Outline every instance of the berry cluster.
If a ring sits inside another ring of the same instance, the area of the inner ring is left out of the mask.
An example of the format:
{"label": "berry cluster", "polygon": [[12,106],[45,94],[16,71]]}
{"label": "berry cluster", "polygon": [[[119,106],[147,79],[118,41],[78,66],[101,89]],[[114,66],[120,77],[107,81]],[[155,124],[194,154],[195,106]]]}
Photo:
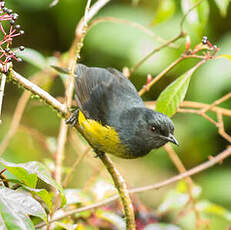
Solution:
{"label": "berry cluster", "polygon": [[[24,50],[24,46],[21,46],[13,52],[10,48],[11,43],[12,45],[13,38],[24,34],[24,30],[20,30],[20,25],[16,24],[16,21],[18,17],[18,14],[13,12],[12,9],[9,9],[5,7],[5,2],[0,0],[0,33],[3,33],[1,34],[0,35],[1,39],[0,40],[0,68],[2,72],[7,72],[9,67],[9,63],[13,60],[17,61],[18,62],[22,61],[21,58],[17,57],[15,51],[21,50],[20,51]],[[5,21],[10,23],[10,25],[7,33],[2,24]]]}
{"label": "berry cluster", "polygon": [[207,36],[203,36],[202,40],[202,44],[204,45],[208,45],[208,47],[212,50],[217,50],[218,49],[216,45],[212,45],[212,43],[208,40]]}

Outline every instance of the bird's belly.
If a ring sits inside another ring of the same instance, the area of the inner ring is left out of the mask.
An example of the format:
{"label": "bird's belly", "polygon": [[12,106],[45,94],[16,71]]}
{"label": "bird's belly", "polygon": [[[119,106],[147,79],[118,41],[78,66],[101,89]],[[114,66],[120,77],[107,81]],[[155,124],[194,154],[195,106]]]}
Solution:
{"label": "bird's belly", "polygon": [[81,129],[83,135],[92,146],[98,151],[100,151],[112,154],[117,156],[122,157],[128,153],[126,146],[124,146],[121,142],[118,134],[112,127],[108,126],[104,126],[98,122],[94,120],[88,119],[79,119],[79,125]]}

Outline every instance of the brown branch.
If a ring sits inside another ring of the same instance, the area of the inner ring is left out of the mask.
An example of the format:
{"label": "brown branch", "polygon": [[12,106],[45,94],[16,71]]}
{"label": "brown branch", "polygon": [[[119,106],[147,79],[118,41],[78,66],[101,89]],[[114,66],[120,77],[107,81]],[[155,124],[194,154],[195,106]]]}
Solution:
{"label": "brown branch", "polygon": [[65,122],[65,119],[62,118],[60,123],[59,136],[58,134],[57,145],[57,151],[55,159],[55,172],[54,176],[56,181],[60,184],[61,184],[62,178],[62,163],[64,158],[64,154],[65,144],[66,143],[68,127]]}
{"label": "brown branch", "polygon": [[202,1],[204,1],[204,0],[200,0],[197,2],[184,14],[182,19],[180,23],[180,30],[182,34],[184,30],[183,31],[183,26],[185,21],[187,17],[193,9],[194,9],[201,4]]}
{"label": "brown branch", "polygon": [[[126,223],[127,229],[131,229],[129,230],[135,229],[135,224],[134,213],[132,203],[128,194],[126,184],[124,180],[117,170],[113,165],[112,162],[109,157],[105,154],[101,154],[100,158],[103,163],[112,177],[112,178],[121,198],[123,208],[126,219]],[[93,5],[89,11],[90,12],[84,11],[88,13],[80,20],[80,21],[77,27],[76,32],[76,38],[74,42],[73,43],[71,50],[71,57],[75,57],[71,63],[70,68],[71,71],[69,93],[72,95],[74,83],[74,73],[76,68],[76,64],[78,60],[81,48],[82,49],[84,36],[86,32],[86,22],[90,22],[89,21],[98,11],[100,9],[107,3],[111,0],[99,0]]]}
{"label": "brown branch", "polygon": [[100,172],[101,174],[103,168],[103,164],[99,165],[101,166],[97,166],[97,165],[94,167],[93,172],[92,174],[84,184],[83,189],[82,187],[82,191],[86,193],[90,188],[92,188],[93,185],[96,181],[100,175]]}
{"label": "brown branch", "polygon": [[226,95],[222,97],[217,100],[216,100],[210,105],[205,108],[204,107],[201,111],[201,113],[206,113],[207,111],[212,109],[213,107],[217,106],[217,105],[222,103],[230,98],[231,98],[231,93],[230,93],[226,94]]}
{"label": "brown branch", "polygon": [[163,44],[158,47],[154,49],[145,56],[133,66],[130,69],[130,75],[134,72],[147,60],[156,53],[160,51],[163,48],[176,41],[185,36],[185,34],[180,34],[178,35],[172,39],[169,40]]}
{"label": "brown branch", "polygon": [[[190,177],[186,177],[186,181],[189,195],[190,200],[192,204],[192,205],[196,220],[196,229],[199,230],[201,225],[201,220],[200,215],[196,207],[196,202],[193,196],[193,189],[194,185],[192,180]],[[186,170],[182,162],[170,144],[169,143],[164,146],[165,151],[167,152],[170,158],[180,173],[185,173],[186,171]]]}
{"label": "brown branch", "polygon": [[[65,85],[65,105],[68,111],[71,106],[72,102],[72,98],[74,89],[74,73],[76,68],[76,64],[79,56],[80,54],[81,48],[83,45],[82,43],[84,38],[85,32],[85,28],[87,25],[87,17],[89,8],[91,1],[92,0],[88,0],[86,6],[84,15],[80,21],[77,27],[78,34],[77,34],[72,46],[69,51],[70,55],[70,60],[69,67],[71,70],[71,74],[69,78],[67,78]],[[56,163],[55,178],[57,182],[61,184],[62,178],[62,164],[64,157],[64,153],[65,145],[67,138],[68,127],[66,124],[64,119],[62,119],[60,125],[60,129],[58,139],[58,144],[56,158]]]}
{"label": "brown branch", "polygon": [[[210,122],[215,125],[218,129],[218,133],[225,139],[230,143],[231,143],[231,136],[225,132],[223,121],[223,115],[231,117],[231,110],[226,109],[218,107],[215,106],[219,104],[230,98],[229,93],[221,98],[212,103],[212,106],[210,105],[197,102],[185,101],[181,103],[180,107],[194,108],[198,108],[196,109],[189,109],[179,108],[178,107],[177,112],[184,113],[189,113],[198,115],[203,117]],[[211,111],[216,113],[218,121],[217,122],[207,115],[205,112],[209,111],[207,110],[211,110]],[[146,102],[146,105],[151,108],[154,109],[155,105],[155,102]]]}
{"label": "brown branch", "polygon": [[[227,149],[220,153],[216,156],[201,164],[185,172],[178,175],[172,177],[164,181],[150,185],[145,186],[131,189],[128,190],[130,194],[133,193],[146,192],[144,191],[156,190],[186,178],[196,174],[209,168],[221,162],[226,158],[230,156],[231,156],[231,146],[228,146]],[[51,223],[59,220],[77,213],[97,208],[105,205],[114,201],[119,198],[118,194],[113,196],[104,200],[88,206],[79,208],[74,210],[68,211],[61,216],[57,218],[50,220],[49,223]],[[41,223],[36,226],[36,228],[40,228],[46,225],[45,223]]]}
{"label": "brown branch", "polygon": [[91,148],[89,147],[86,148],[86,149],[77,159],[68,173],[63,181],[63,187],[66,187],[70,180],[73,175],[74,172],[79,164],[85,157],[90,152]]}
{"label": "brown branch", "polygon": [[221,113],[217,113],[218,124],[217,128],[218,126],[218,133],[225,139],[230,143],[231,143],[231,136],[226,133],[224,127],[223,117]]}
{"label": "brown branch", "polygon": [[[178,112],[187,113],[196,113],[201,109],[202,109],[206,108],[211,105],[203,103],[191,101],[184,101],[180,104],[180,108],[176,111]],[[224,116],[228,116],[231,117],[231,110],[222,108],[220,107],[213,107],[209,109],[211,110],[210,111],[217,113],[218,112],[222,113]],[[155,109],[155,105],[156,101],[147,101],[145,102],[146,106],[147,106],[152,109]],[[183,109],[185,108],[195,108],[193,109]]]}
{"label": "brown branch", "polygon": [[34,94],[35,95],[39,97],[46,103],[62,115],[64,115],[67,113],[66,108],[66,106],[61,103],[53,97],[47,92],[42,89],[35,84],[25,78],[18,73],[13,70],[11,70],[10,73],[10,77],[24,88],[28,90]]}
{"label": "brown branch", "polygon": [[[202,109],[207,108],[211,105],[207,104],[198,102],[188,101],[183,101],[180,106],[181,107],[191,108]],[[231,118],[231,110],[222,108],[220,107],[212,106],[214,107],[210,107],[209,110],[216,113],[219,112],[226,116],[230,116]]]}
{"label": "brown branch", "polygon": [[[132,67],[130,69],[130,75],[134,72],[135,72],[137,68],[138,68],[147,60],[157,52],[161,50],[163,48],[167,46],[172,43],[173,43],[181,38],[185,37],[186,35],[186,31],[185,33],[183,29],[183,25],[184,23],[186,18],[190,12],[200,4],[203,0],[200,0],[200,1],[196,3],[184,14],[182,19],[180,23],[180,33],[175,38],[171,39],[160,46],[154,49],[149,53],[145,56]],[[187,56],[186,58],[188,58]]]}
{"label": "brown branch", "polygon": [[6,80],[6,75],[3,73],[1,73],[1,78],[0,93],[0,126],[2,122],[1,119],[2,104],[3,101],[4,91]]}
{"label": "brown branch", "polygon": [[[31,94],[32,93],[28,91],[24,91],[17,104],[13,117],[10,127],[7,133],[4,137],[4,138],[0,144],[0,155],[2,155],[9,143],[9,142],[14,135],[17,130],[27,103],[30,98]],[[31,77],[31,81],[36,84],[37,84],[40,82],[41,78],[41,72],[37,73],[35,75]]]}
{"label": "brown branch", "polygon": [[114,166],[110,158],[105,154],[100,154],[99,157],[106,167],[107,167],[108,171],[111,175],[116,188],[117,188],[123,207],[126,220],[126,229],[129,230],[134,230],[136,229],[135,222],[134,212],[132,204],[127,187],[126,183],[122,176],[121,176],[119,172]]}
{"label": "brown branch", "polygon": [[179,63],[183,60],[184,60],[184,57],[182,56],[180,57],[173,62],[165,69],[154,78],[150,83],[146,85],[139,91],[139,95],[142,96],[145,92],[149,91],[152,86],[158,81],[166,74],[172,69]]}
{"label": "brown branch", "polygon": [[[103,22],[107,22],[118,23],[128,25],[138,29],[142,31],[150,36],[156,40],[161,43],[167,43],[167,41],[157,35],[152,31],[144,26],[138,23],[124,19],[117,18],[113,17],[99,17],[95,19],[89,24],[88,31],[94,26],[99,23]],[[173,43],[168,43],[170,44],[166,45],[172,48],[178,48],[178,46]]]}

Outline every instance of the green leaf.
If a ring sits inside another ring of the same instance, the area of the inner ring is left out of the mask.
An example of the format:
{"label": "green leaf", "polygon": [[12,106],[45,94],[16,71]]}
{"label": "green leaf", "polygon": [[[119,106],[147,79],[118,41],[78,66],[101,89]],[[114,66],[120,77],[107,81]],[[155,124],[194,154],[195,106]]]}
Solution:
{"label": "green leaf", "polygon": [[62,207],[65,203],[65,197],[64,195],[62,186],[57,183],[51,176],[50,172],[48,170],[42,163],[34,161],[25,163],[17,164],[9,162],[7,162],[2,159],[0,159],[0,163],[9,171],[29,187],[34,188],[36,188],[35,187],[37,183],[37,178],[40,178],[41,180],[57,189],[60,192],[62,201],[61,202]]}
{"label": "green leaf", "polygon": [[37,201],[29,194],[25,192],[16,190],[12,190],[8,188],[2,187],[0,187],[0,226],[4,226],[4,229],[11,230],[33,230],[35,229],[33,224],[28,215],[30,215],[38,217],[47,222],[47,218],[46,213],[38,201]]}
{"label": "green leaf", "polygon": [[[207,23],[209,15],[209,5],[207,0],[204,0],[187,15],[186,19],[189,24],[194,28],[194,30],[198,31],[199,34],[203,33],[203,31]],[[188,11],[190,9],[198,2],[200,1],[198,0],[181,0],[181,4],[183,13],[186,14]]]}
{"label": "green leaf", "polygon": [[206,200],[202,201],[200,201],[197,205],[198,210],[204,213],[209,214],[213,214],[221,217],[231,222],[231,212],[228,210],[219,205],[218,205]]}
{"label": "green leaf", "polygon": [[190,81],[191,77],[194,72],[198,67],[198,64],[178,78],[173,82],[163,91],[161,93],[157,100],[156,106],[156,110],[170,117],[175,114],[178,107],[183,100],[186,94]]}
{"label": "green leaf", "polygon": [[114,225],[116,228],[117,229],[125,230],[126,229],[126,225],[124,219],[117,215],[113,213],[108,211],[98,210],[97,209],[96,213],[95,213],[98,218],[103,219]]}
{"label": "green leaf", "polygon": [[28,186],[28,187],[35,188],[37,183],[37,175],[34,173],[28,173],[28,171],[29,170],[25,169],[24,164],[16,164],[9,162],[7,162],[2,159],[0,159],[0,163],[10,172],[15,176],[22,181],[22,183]]}
{"label": "green leaf", "polygon": [[164,21],[168,19],[174,14],[175,10],[175,4],[174,0],[162,0],[158,2],[160,3],[159,4],[157,10],[156,16],[153,22],[154,25]]}
{"label": "green leaf", "polygon": [[44,201],[47,206],[50,212],[52,209],[52,194],[50,194],[47,190],[43,189],[37,189],[31,188],[27,186],[23,186],[23,188],[24,188],[28,191],[30,191],[33,195],[37,195],[39,197]]}
{"label": "green leaf", "polygon": [[45,69],[43,68],[47,67],[47,61],[45,57],[40,53],[34,49],[26,48],[24,50],[17,53],[17,56],[21,58],[25,61],[31,64],[40,69]]}
{"label": "green leaf", "polygon": [[230,2],[230,0],[215,0],[215,2],[218,8],[219,8],[220,13],[224,18],[227,14],[227,12],[228,6]]}

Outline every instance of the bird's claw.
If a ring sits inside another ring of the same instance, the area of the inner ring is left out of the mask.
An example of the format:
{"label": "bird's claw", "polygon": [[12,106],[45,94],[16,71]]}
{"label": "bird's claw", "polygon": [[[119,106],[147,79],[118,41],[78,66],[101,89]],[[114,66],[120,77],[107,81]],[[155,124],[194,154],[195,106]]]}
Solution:
{"label": "bird's claw", "polygon": [[70,124],[72,127],[76,125],[78,123],[79,109],[76,109],[65,122],[67,123],[65,124]]}

